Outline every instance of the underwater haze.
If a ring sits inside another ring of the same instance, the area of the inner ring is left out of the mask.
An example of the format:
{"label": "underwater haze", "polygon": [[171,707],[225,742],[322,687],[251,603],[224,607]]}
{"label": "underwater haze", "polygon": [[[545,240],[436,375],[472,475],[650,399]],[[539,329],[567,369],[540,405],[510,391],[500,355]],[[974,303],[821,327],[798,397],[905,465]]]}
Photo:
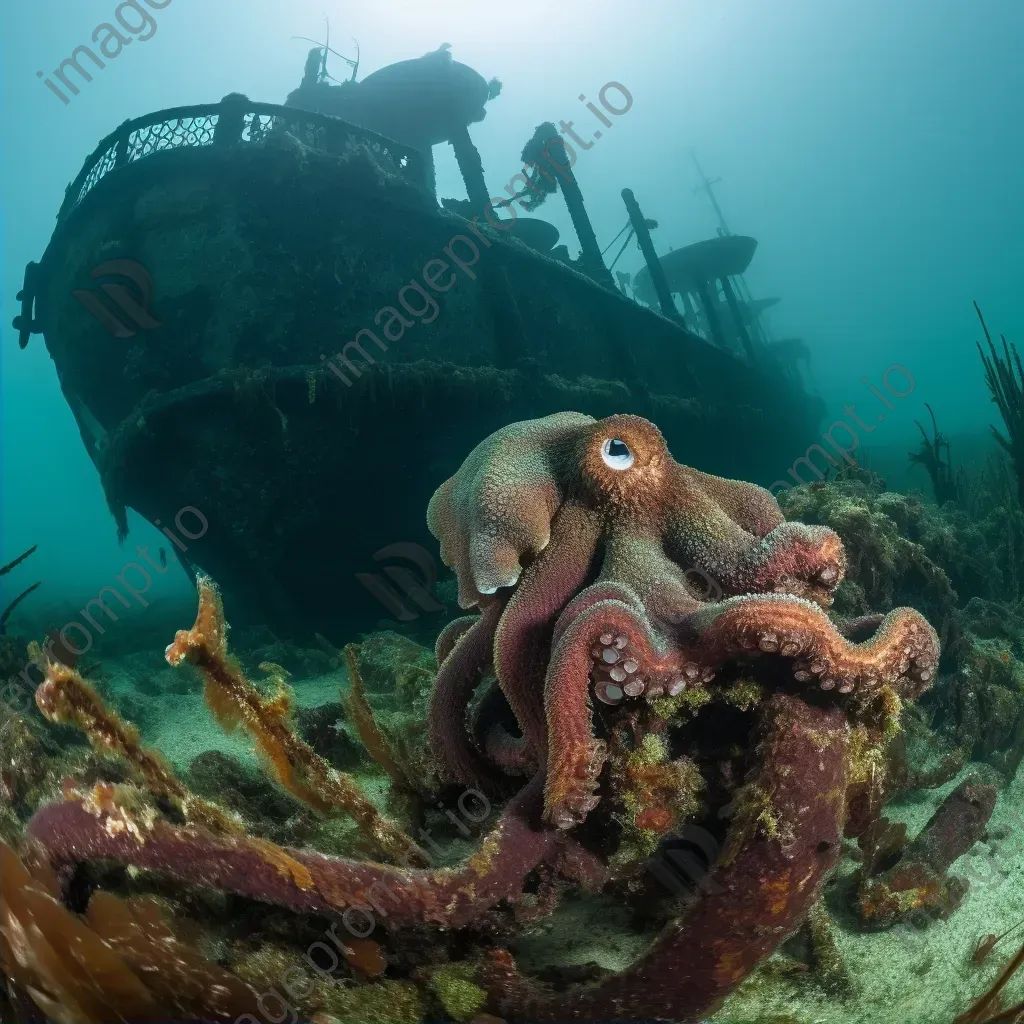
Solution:
{"label": "underwater haze", "polygon": [[1024,369],[1013,343],[1024,343],[1023,5],[1013,0],[518,0],[348,0],[6,0],[0,11],[3,123],[0,403],[0,1024],[130,1021],[511,1022],[576,1019],[776,1024],[1024,1021],[1024,775]]}
{"label": "underwater haze", "polygon": [[[836,416],[842,403],[873,400],[860,380],[902,363],[916,380],[915,404],[886,426],[885,444],[912,444],[922,399],[933,404],[947,433],[984,432],[991,418],[972,343],[978,336],[971,300],[1011,339],[1024,333],[1015,297],[1024,259],[1024,203],[1016,178],[1022,142],[1016,126],[1024,74],[1017,52],[1024,14],[1017,3],[727,3],[647,2],[628,8],[616,3],[495,5],[455,2],[432,8],[406,3],[347,4],[326,9],[334,39],[346,54],[359,39],[364,73],[449,42],[457,58],[505,83],[474,136],[487,168],[505,182],[515,169],[521,140],[541,118],[594,120],[577,97],[619,80],[635,98],[634,106],[580,161],[578,170],[599,242],[606,246],[626,220],[617,192],[628,185],[660,224],[655,237],[662,250],[712,235],[717,225],[689,156],[694,149],[710,176],[723,179],[717,192],[731,230],[752,235],[761,245],[750,279],[758,294],[784,297],[769,316],[776,336],[804,338],[812,351],[814,381]],[[323,37],[323,3],[172,3],[153,14],[152,38],[131,43],[65,106],[35,74],[52,70],[112,15],[115,5],[96,0],[41,0],[5,5],[3,16],[5,139],[3,310],[9,324],[25,263],[42,255],[65,189],[97,142],[124,120],[163,108],[217,100],[231,91],[277,103],[295,86],[307,45],[292,36]],[[37,570],[70,595],[91,593],[124,565],[103,500],[42,344],[17,352],[9,337],[3,360],[4,469],[3,532],[6,552],[40,543]],[[438,146],[438,194],[465,194],[454,160]],[[621,268],[635,273],[643,259],[633,246]],[[563,209],[549,215],[562,232],[573,231]]]}

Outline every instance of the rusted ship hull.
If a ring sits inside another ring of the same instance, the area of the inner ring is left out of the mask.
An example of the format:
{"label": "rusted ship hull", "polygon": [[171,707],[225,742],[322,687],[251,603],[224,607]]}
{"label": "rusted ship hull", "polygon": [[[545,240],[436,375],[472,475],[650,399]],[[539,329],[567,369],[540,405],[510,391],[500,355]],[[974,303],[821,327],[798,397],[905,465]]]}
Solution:
{"label": "rusted ship hull", "polygon": [[188,123],[198,142],[144,148],[143,129],[124,126],[108,140],[107,170],[97,175],[95,157],[70,190],[50,246],[29,277],[22,331],[41,331],[114,513],[123,525],[125,507],[167,524],[185,505],[200,510],[210,526],[188,555],[223,584],[242,619],[269,623],[282,633],[344,635],[355,626],[435,612],[436,602],[398,586],[400,601],[389,606],[367,583],[382,566],[378,552],[395,544],[432,546],[420,513],[436,484],[452,472],[478,439],[507,421],[572,408],[598,416],[618,411],[638,412],[661,424],[677,459],[715,472],[769,481],[782,452],[803,451],[820,415],[816,403],[780,375],[754,368],[555,260],[539,255],[501,232],[445,213],[421,184],[415,153],[323,116],[249,104],[241,139],[218,140],[217,117],[165,118],[161,125]]}

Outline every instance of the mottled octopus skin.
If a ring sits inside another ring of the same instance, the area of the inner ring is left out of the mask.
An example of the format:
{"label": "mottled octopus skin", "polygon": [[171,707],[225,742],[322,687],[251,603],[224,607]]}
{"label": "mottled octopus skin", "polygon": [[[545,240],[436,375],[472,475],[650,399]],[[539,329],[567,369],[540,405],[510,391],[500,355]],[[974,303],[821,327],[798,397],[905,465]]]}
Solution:
{"label": "mottled octopus skin", "polygon": [[491,661],[494,635],[502,608],[500,602],[492,600],[479,617],[462,617],[449,624],[437,639],[435,652],[439,666],[428,712],[428,739],[439,769],[446,778],[476,787],[487,786],[488,768],[470,743],[466,723],[467,708],[475,690]]}
{"label": "mottled octopus skin", "polygon": [[814,707],[793,696],[777,693],[772,697],[761,724],[763,735],[756,751],[757,765],[735,801],[736,813],[717,865],[686,912],[667,925],[648,952],[629,968],[593,985],[552,994],[520,977],[505,957],[495,957],[488,979],[494,1010],[509,1022],[551,1020],[697,1022],[713,1014],[732,989],[797,928],[820,893],[824,879],[837,862],[841,849],[846,784],[847,726],[841,710]]}
{"label": "mottled octopus skin", "polygon": [[[597,421],[577,413],[564,413],[506,426],[480,444],[430,501],[427,523],[440,541],[442,558],[457,573],[461,605],[485,607],[502,594],[512,593],[494,631],[494,665],[499,684],[519,724],[522,738],[489,745],[504,756],[519,743],[518,759],[547,766],[545,819],[564,829],[580,823],[597,801],[594,791],[605,753],[592,731],[593,696],[605,703],[675,694],[687,686],[707,684],[724,664],[761,655],[786,660],[797,683],[839,695],[887,684],[913,697],[930,683],[939,659],[937,634],[917,612],[903,608],[888,613],[873,636],[861,643],[850,643],[821,610],[843,577],[846,557],[837,534],[826,528],[786,522],[772,494],[756,485],[714,477],[674,462],[657,427],[640,417],[623,415]],[[439,760],[451,760],[440,747],[469,748],[464,730],[451,714],[434,734]],[[469,785],[484,772],[465,757],[450,777]],[[632,462],[616,469],[606,456],[611,441],[628,452]]]}
{"label": "mottled octopus skin", "polygon": [[[197,828],[177,827],[160,820],[138,837],[110,826],[105,814],[95,814],[76,799],[43,806],[28,823],[28,835],[41,846],[56,871],[97,860],[110,860],[126,866],[164,872],[187,884],[201,885],[305,912],[342,914],[348,909],[370,908],[374,920],[388,928],[426,924],[447,927],[463,926],[500,901],[520,896],[526,875],[544,860],[564,861],[578,874],[595,873],[589,857],[560,842],[556,832],[538,827],[540,784],[539,776],[505,807],[501,817],[474,855],[457,868],[413,869],[323,855],[312,851],[276,847],[266,842],[254,842],[243,837],[217,837]],[[352,925],[358,931],[367,925],[362,915]],[[292,864],[292,869],[283,868],[283,856]]]}

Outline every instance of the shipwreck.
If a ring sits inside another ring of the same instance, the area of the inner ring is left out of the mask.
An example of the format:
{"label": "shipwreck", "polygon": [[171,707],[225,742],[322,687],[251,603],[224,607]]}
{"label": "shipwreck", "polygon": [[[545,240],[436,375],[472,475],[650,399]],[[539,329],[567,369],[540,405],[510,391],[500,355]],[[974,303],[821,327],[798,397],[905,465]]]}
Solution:
{"label": "shipwreck", "polygon": [[[785,452],[804,450],[823,409],[755,326],[758,310],[731,281],[753,254],[748,240],[720,236],[698,251],[659,262],[636,198],[623,188],[626,212],[650,268],[634,293],[620,290],[600,251],[558,130],[547,121],[533,132],[515,176],[525,184],[518,202],[493,196],[468,128],[482,119],[499,86],[440,50],[337,85],[325,79],[322,48],[311,52],[302,84],[280,105],[231,94],[215,104],[165,109],[125,122],[99,143],[67,190],[46,252],[26,267],[17,326],[22,346],[41,333],[122,536],[129,507],[154,524],[170,524],[183,507],[200,510],[209,527],[189,548],[189,559],[219,580],[241,621],[265,623],[287,636],[371,624],[386,613],[365,584],[389,553],[434,551],[421,511],[438,480],[449,477],[476,439],[506,423],[570,408],[596,417],[631,411],[659,422],[676,458],[718,474],[768,482]],[[431,149],[451,144],[464,177],[468,200],[438,200]],[[552,226],[523,212],[560,193],[572,217],[581,252],[572,256]],[[434,582],[426,553],[417,579],[405,571],[406,590]]]}

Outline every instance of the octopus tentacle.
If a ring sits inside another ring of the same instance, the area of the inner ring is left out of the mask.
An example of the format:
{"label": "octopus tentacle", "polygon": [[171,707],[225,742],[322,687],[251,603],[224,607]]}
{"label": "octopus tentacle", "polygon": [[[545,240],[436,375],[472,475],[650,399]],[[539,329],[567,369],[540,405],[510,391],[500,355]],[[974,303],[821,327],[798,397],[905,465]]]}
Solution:
{"label": "octopus tentacle", "polygon": [[521,736],[513,736],[500,722],[508,706],[507,701],[496,679],[493,679],[482,699],[478,700],[471,712],[470,730],[475,743],[488,759],[508,775],[530,775],[537,767],[536,753],[528,748]]}
{"label": "octopus tentacle", "polygon": [[542,862],[561,853],[558,834],[537,827],[542,783],[538,775],[506,806],[497,824],[483,839],[477,852],[456,868],[412,869],[325,855],[308,850],[277,847],[266,841],[253,842],[246,837],[214,836],[195,828],[174,826],[161,819],[139,834],[111,827],[105,813],[98,816],[76,801],[64,801],[41,808],[29,822],[28,834],[42,846],[52,866],[57,869],[95,860],[110,860],[130,867],[163,871],[186,883],[202,885],[305,912],[336,913],[352,908],[390,928],[423,924],[453,927],[465,925],[503,899],[513,899],[521,893],[526,875]]}
{"label": "octopus tentacle", "polygon": [[837,628],[842,635],[850,640],[865,639],[870,634],[874,634],[884,621],[884,613],[869,613],[837,622]]}
{"label": "octopus tentacle", "polygon": [[495,724],[485,731],[482,740],[481,746],[488,758],[509,775],[525,775],[536,768],[536,751],[527,745],[521,737],[515,737],[500,725]]}
{"label": "octopus tentacle", "polygon": [[584,611],[601,601],[616,601],[626,606],[638,615],[643,615],[643,605],[639,597],[630,586],[611,580],[598,580],[567,604],[555,625],[552,638],[552,647],[558,644],[567,626]]}
{"label": "octopus tentacle", "polygon": [[787,522],[779,523],[762,537],[753,536],[734,522],[708,494],[691,487],[677,497],[667,523],[665,540],[668,553],[676,563],[685,567],[694,566],[708,573],[727,594],[780,591],[802,595],[806,590],[826,597],[839,585],[845,572],[845,557],[840,537],[828,528]]}
{"label": "octopus tentacle", "polygon": [[731,575],[730,584],[741,592],[760,591],[782,591],[800,596],[813,593],[826,603],[845,575],[846,561],[841,540],[835,532],[824,526],[808,526],[801,523],[787,522],[776,526],[757,544],[749,548],[738,562]]}
{"label": "octopus tentacle", "polygon": [[664,694],[666,676],[679,690],[686,683],[674,669],[677,653],[657,643],[642,613],[623,601],[605,597],[606,585],[596,584],[568,606],[559,623],[557,642],[553,645],[544,694],[548,736],[547,769],[544,820],[563,830],[581,823],[600,800],[594,792],[607,752],[605,742],[594,738],[590,694],[592,681],[597,699],[613,705],[627,696]]}
{"label": "octopus tentacle", "polygon": [[756,537],[763,537],[784,521],[784,517],[774,496],[766,489],[751,483],[711,475],[692,468],[680,466],[680,469],[690,482],[706,492],[740,528]]}
{"label": "octopus tentacle", "polygon": [[729,992],[761,962],[797,927],[819,895],[824,879],[837,862],[841,849],[846,781],[846,725],[841,711],[815,708],[794,697],[776,693],[767,708],[756,768],[734,804],[737,808],[722,856],[684,916],[670,922],[652,947],[635,965],[594,985],[558,993],[546,992],[519,976],[506,957],[495,957],[487,977],[497,1011],[508,1020],[697,1021],[711,1015]]}
{"label": "octopus tentacle", "polygon": [[[502,601],[492,601],[484,609],[481,615],[458,635],[440,666],[431,695],[428,710],[428,740],[440,773],[444,778],[466,785],[492,789],[488,778],[491,773],[489,767],[471,745],[465,715],[472,696],[491,660],[494,636],[502,611]],[[442,651],[458,631],[452,628],[466,620],[460,619],[446,629],[445,645],[438,641],[438,650]]]}
{"label": "octopus tentacle", "polygon": [[855,689],[871,690],[883,684],[899,684],[900,695],[913,699],[930,684],[938,664],[939,641],[934,629],[916,610],[899,607],[885,615],[874,636],[860,643],[849,642],[815,603],[784,595],[745,595],[705,607],[688,618],[683,627],[695,631],[695,641],[688,645],[693,659],[710,669],[731,658],[758,653],[777,654],[792,661],[796,681],[814,683],[819,689],[848,693]]}
{"label": "octopus tentacle", "polygon": [[466,615],[451,621],[442,629],[435,642],[435,659],[439,670],[458,641],[479,619],[479,615]]}
{"label": "octopus tentacle", "polygon": [[547,654],[555,621],[563,607],[586,583],[600,534],[600,524],[592,512],[575,505],[564,505],[552,524],[551,544],[529,567],[505,610],[495,636],[494,649],[495,670],[503,692],[518,722],[526,746],[538,761],[542,758],[546,742],[546,729],[541,698],[543,693]]}

